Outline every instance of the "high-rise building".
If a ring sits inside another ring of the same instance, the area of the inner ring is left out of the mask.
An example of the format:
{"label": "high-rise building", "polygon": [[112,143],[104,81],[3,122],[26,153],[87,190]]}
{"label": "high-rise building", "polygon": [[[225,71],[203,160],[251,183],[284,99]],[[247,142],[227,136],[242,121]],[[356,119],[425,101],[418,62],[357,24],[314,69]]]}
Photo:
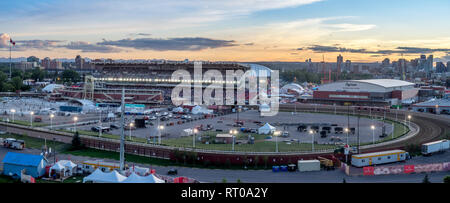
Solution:
{"label": "high-rise building", "polygon": [[447,67],[446,71],[449,72],[450,72],[450,61],[447,62]]}
{"label": "high-rise building", "polygon": [[398,69],[400,73],[401,77],[402,80],[406,80],[406,60],[404,59],[399,59],[398,64]]}
{"label": "high-rise building", "polygon": [[342,67],[344,60],[343,62],[343,58],[340,54],[337,58],[337,73],[341,73],[342,69]]}
{"label": "high-rise building", "polygon": [[436,65],[436,72],[438,73],[442,73],[447,72],[447,68],[444,64],[443,62],[437,62]]}
{"label": "high-rise building", "polygon": [[50,62],[50,65],[49,69],[54,70],[61,70],[63,69],[62,62],[58,60],[55,59]]}
{"label": "high-rise building", "polygon": [[390,65],[390,59],[389,58],[385,58],[382,62],[382,66],[385,67],[389,67]]}
{"label": "high-rise building", "polygon": [[49,57],[47,57],[43,59],[42,58],[41,65],[44,69],[50,69],[51,59]]}
{"label": "high-rise building", "polygon": [[429,55],[426,61],[426,65],[425,72],[427,73],[427,77],[431,77],[431,72],[433,68],[433,55]]}
{"label": "high-rise building", "polygon": [[85,62],[86,61],[82,58],[81,57],[80,55],[77,55],[75,59],[76,70],[77,69],[82,70]]}
{"label": "high-rise building", "polygon": [[350,72],[352,67],[352,63],[351,60],[346,60],[344,69],[349,72]]}
{"label": "high-rise building", "polygon": [[29,62],[33,63],[34,62],[39,63],[39,58],[38,58],[34,56],[31,56],[27,58],[27,62]]}

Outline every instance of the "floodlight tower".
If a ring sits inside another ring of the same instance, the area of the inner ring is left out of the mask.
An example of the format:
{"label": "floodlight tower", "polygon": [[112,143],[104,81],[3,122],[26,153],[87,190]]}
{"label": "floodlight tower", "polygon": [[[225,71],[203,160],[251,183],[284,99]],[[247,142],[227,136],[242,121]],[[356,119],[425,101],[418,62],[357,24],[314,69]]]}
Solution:
{"label": "floodlight tower", "polygon": [[120,145],[120,169],[121,171],[124,170],[124,166],[125,166],[124,162],[125,162],[124,154],[125,136],[124,132],[125,124],[124,114],[125,108],[125,90],[123,86],[122,90],[121,107],[121,128]]}

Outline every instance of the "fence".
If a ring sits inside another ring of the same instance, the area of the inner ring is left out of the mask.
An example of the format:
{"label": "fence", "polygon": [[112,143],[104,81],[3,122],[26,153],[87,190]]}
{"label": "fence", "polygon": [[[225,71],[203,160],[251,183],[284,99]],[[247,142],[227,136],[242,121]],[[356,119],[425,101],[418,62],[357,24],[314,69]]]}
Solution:
{"label": "fence", "polygon": [[403,174],[426,173],[437,172],[450,171],[450,162],[445,162],[441,163],[425,164],[409,165],[387,166],[368,167],[358,168],[351,167],[347,165],[343,165],[342,169],[347,175],[352,176],[364,175],[364,176],[387,175]]}

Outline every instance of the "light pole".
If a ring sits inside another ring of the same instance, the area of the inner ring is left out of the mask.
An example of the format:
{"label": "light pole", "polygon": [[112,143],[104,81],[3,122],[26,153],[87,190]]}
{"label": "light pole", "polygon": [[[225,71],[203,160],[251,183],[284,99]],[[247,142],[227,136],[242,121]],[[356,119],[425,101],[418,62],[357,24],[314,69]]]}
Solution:
{"label": "light pole", "polygon": [[99,125],[100,123],[99,127],[100,131],[99,129],[99,137],[102,137],[102,118],[101,114],[102,116],[102,112],[100,109],[99,120]]}
{"label": "light pole", "polygon": [[34,113],[32,110],[30,113],[30,127],[33,127],[32,121],[33,123],[33,117]]}
{"label": "light pole", "polygon": [[440,114],[439,113],[439,105],[435,105],[436,111],[436,115]]}
{"label": "light pole", "polygon": [[162,125],[161,124],[158,128],[158,135],[159,135],[158,139],[158,143],[161,144],[161,130],[164,130],[164,126]]}
{"label": "light pole", "polygon": [[371,126],[373,139],[373,144],[375,144],[375,137],[374,133],[375,127],[374,125]]}
{"label": "light pole", "polygon": [[230,134],[231,134],[233,139],[232,142],[232,151],[235,151],[235,137],[237,134],[238,133],[237,130],[230,130]]}
{"label": "light pole", "polygon": [[52,121],[54,117],[54,114],[51,114],[50,117],[51,125],[51,129],[53,129],[53,126]]}
{"label": "light pole", "polygon": [[74,122],[74,132],[78,131],[76,129],[76,128],[78,117],[75,117],[73,118]]}
{"label": "light pole", "polygon": [[349,128],[345,128],[344,131],[344,133],[345,131],[347,135],[346,140],[346,144],[349,145]]}
{"label": "light pole", "polygon": [[410,115],[408,115],[408,127],[411,128],[411,121],[410,123],[412,116]]}
{"label": "light pole", "polygon": [[314,131],[312,130],[310,130],[309,133],[312,137],[312,152],[314,152],[315,151],[314,146]]}
{"label": "light pole", "polygon": [[9,110],[11,111],[12,115],[12,122],[14,122],[14,117],[16,110],[14,109]]}
{"label": "light pole", "polygon": [[278,136],[282,133],[279,131],[275,131],[274,133],[276,145],[276,153],[280,152],[279,151],[278,146]]}
{"label": "light pole", "polygon": [[195,148],[195,145],[196,141],[195,140],[197,132],[198,134],[198,129],[196,128],[194,128],[193,133],[193,148]]}
{"label": "light pole", "polygon": [[129,125],[129,136],[130,142],[132,140],[131,133],[132,127],[133,129],[134,124],[132,121]]}

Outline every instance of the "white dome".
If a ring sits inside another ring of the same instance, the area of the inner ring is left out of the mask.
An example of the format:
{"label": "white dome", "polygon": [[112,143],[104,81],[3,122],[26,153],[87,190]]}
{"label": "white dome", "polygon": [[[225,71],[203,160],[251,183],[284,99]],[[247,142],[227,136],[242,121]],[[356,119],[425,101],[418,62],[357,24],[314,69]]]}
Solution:
{"label": "white dome", "polygon": [[283,94],[294,94],[292,93],[299,95],[303,94],[305,91],[305,89],[300,85],[295,83],[291,83],[291,84],[286,85],[281,88],[280,93]]}

